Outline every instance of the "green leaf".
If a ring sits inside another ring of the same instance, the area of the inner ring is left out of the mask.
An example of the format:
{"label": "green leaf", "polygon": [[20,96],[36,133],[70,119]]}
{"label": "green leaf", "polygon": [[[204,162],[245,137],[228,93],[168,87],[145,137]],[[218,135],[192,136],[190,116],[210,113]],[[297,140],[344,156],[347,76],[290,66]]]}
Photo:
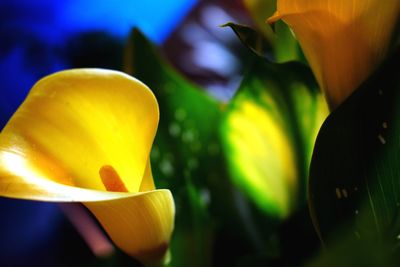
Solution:
{"label": "green leaf", "polygon": [[[275,37],[268,39],[258,31],[248,26],[229,22],[221,26],[224,27],[230,27],[235,33],[243,44],[255,54],[270,61],[277,62],[286,62],[296,60],[306,63],[306,60],[297,42],[294,38],[292,33],[286,24],[280,21],[279,21],[274,24],[275,32]],[[270,27],[267,24],[266,27]]]}
{"label": "green leaf", "polygon": [[[154,178],[158,188],[170,188],[173,194],[177,210],[175,230],[171,246],[171,266],[210,266],[212,260],[217,261],[231,255],[230,250],[239,251],[244,254],[246,249],[255,247],[254,242],[248,235],[249,229],[244,226],[243,217],[240,213],[243,207],[237,207],[237,201],[232,184],[228,177],[219,136],[219,130],[221,123],[221,116],[227,107],[208,95],[205,91],[189,82],[173,69],[159,54],[156,48],[138,31],[134,31],[131,37],[126,56],[126,66],[129,72],[149,86],[153,91],[158,101],[160,108],[160,121],[151,156],[152,169]],[[228,243],[227,248],[220,249],[218,254],[212,250],[214,242]],[[230,259],[234,262],[235,258]]]}
{"label": "green leaf", "polygon": [[386,267],[394,267],[398,266],[398,262],[392,253],[390,247],[380,244],[374,243],[369,240],[369,242],[359,240],[355,240],[346,235],[339,235],[343,238],[339,241],[334,243],[333,247],[330,249],[322,252],[319,256],[304,266],[311,267],[352,267],[356,266],[371,267],[381,266]]}
{"label": "green leaf", "polygon": [[[167,64],[150,42],[139,32],[135,30],[132,35],[128,53],[126,66],[134,71],[129,72],[149,86],[153,91],[159,104],[160,112],[160,122],[151,157],[152,163],[152,168],[159,186],[167,186],[171,188],[176,188],[187,183],[188,179],[196,183],[204,183],[208,176],[217,174],[210,171],[215,163],[211,158],[220,156],[220,150],[216,128],[218,126],[223,105],[209,95],[204,91],[186,80]],[[204,163],[212,166],[203,166]]]}
{"label": "green leaf", "polygon": [[276,38],[274,33],[271,27],[266,24],[266,19],[272,15],[276,9],[276,0],[243,0],[243,3],[246,8],[254,21],[258,31],[259,31],[264,35],[267,40],[272,40]]}
{"label": "green leaf", "polygon": [[313,213],[314,222],[324,242],[329,245],[331,239],[338,227],[349,229],[352,238],[367,241],[392,244],[392,247],[399,243],[400,225],[399,209],[400,205],[400,102],[400,81],[398,73],[400,58],[399,49],[371,78],[358,89],[330,115],[322,127],[317,139],[312,161],[310,176],[310,203]]}
{"label": "green leaf", "polygon": [[255,23],[256,29],[253,29],[247,26],[231,23],[227,25],[231,27],[244,45],[257,54],[267,58],[269,60],[279,62],[285,62],[295,60],[306,61],[298,43],[288,26],[280,20],[272,27],[266,23],[267,18],[272,16],[276,9],[276,0],[243,0],[244,4]]}
{"label": "green leaf", "polygon": [[249,49],[258,56],[267,58],[272,60],[273,55],[271,55],[272,48],[271,45],[265,37],[258,32],[252,28],[245,25],[236,24],[232,22],[229,22],[221,26],[224,27],[230,27],[235,33],[238,37],[241,42]]}
{"label": "green leaf", "polygon": [[160,110],[160,121],[151,156],[152,170],[158,188],[169,188],[173,193],[177,208],[176,229],[172,247],[172,266],[208,266],[211,256],[210,235],[214,227],[211,222],[209,212],[210,193],[209,181],[223,180],[224,172],[217,130],[223,105],[211,97],[203,90],[187,81],[165,62],[150,42],[139,32],[139,31],[133,30],[125,60],[128,72],[149,86],[153,91],[158,101]]}
{"label": "green leaf", "polygon": [[223,122],[221,133],[221,137],[231,176],[235,184],[262,210],[268,214],[282,219],[289,215],[298,208],[304,206],[306,202],[306,188],[308,173],[308,167],[315,138],[320,126],[328,111],[326,105],[309,68],[300,63],[273,64],[255,56],[253,65],[248,71],[237,94],[228,106]]}
{"label": "green leaf", "polygon": [[275,57],[277,62],[284,62],[294,60],[298,60],[304,63],[308,63],[307,62],[298,42],[290,29],[283,21],[279,21],[274,23],[274,29],[276,36],[274,42],[274,51]]}

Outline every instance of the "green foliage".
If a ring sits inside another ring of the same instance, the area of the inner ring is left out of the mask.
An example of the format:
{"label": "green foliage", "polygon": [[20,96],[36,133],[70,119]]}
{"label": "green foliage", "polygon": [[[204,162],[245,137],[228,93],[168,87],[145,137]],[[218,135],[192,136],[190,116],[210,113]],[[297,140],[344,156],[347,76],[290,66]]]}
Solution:
{"label": "green foliage", "polygon": [[[332,241],[338,230],[343,229],[349,234],[341,236],[343,242],[356,246],[361,243],[372,244],[363,248],[367,251],[375,251],[380,255],[384,250],[398,255],[398,250],[400,227],[399,211],[400,203],[399,163],[400,155],[400,125],[399,121],[400,113],[400,82],[398,74],[400,55],[398,50],[372,77],[357,90],[327,118],[318,136],[312,161],[310,176],[310,202],[312,206],[314,220],[322,238],[329,248],[337,246]],[[336,256],[342,260],[351,256],[342,249],[343,254]],[[339,266],[355,266],[350,264]],[[382,257],[388,257],[387,253]]]}
{"label": "green foliage", "polygon": [[221,26],[224,27],[230,27],[235,33],[238,37],[241,42],[244,45],[259,57],[263,57],[271,59],[272,57],[271,52],[272,48],[270,42],[262,35],[254,29],[248,26],[244,25],[236,24],[232,22],[229,22]]}
{"label": "green foliage", "polygon": [[306,63],[306,61],[299,44],[295,38],[290,28],[282,21],[278,21],[273,25],[276,36],[276,40],[274,43],[274,51],[275,57],[278,62],[283,62],[287,61],[296,60]]}
{"label": "green foliage", "polygon": [[177,209],[176,226],[177,230],[172,245],[172,255],[175,249],[179,250],[180,258],[172,258],[173,266],[186,266],[190,262],[194,261],[193,266],[205,266],[209,264],[211,252],[210,253],[209,239],[214,227],[209,218],[210,189],[206,185],[208,181],[215,183],[222,179],[224,175],[221,167],[220,147],[215,129],[218,127],[222,105],[203,91],[187,81],[161,59],[156,50],[142,34],[135,30],[132,35],[128,48],[126,62],[126,67],[131,70],[133,75],[142,81],[152,89],[158,101],[160,109],[160,121],[151,156],[153,174],[158,188],[169,188],[173,192]]}
{"label": "green foliage", "polygon": [[[279,62],[285,62],[297,60],[305,62],[305,59],[296,40],[294,38],[289,28],[281,21],[274,23],[275,35],[272,40],[267,38],[258,31],[246,25],[236,24],[232,22],[227,23],[221,26],[224,27],[230,27],[235,33],[243,44],[245,46],[258,56],[265,58],[270,61]],[[267,24],[266,27],[270,27]]]}
{"label": "green foliage", "polygon": [[272,16],[276,9],[276,0],[243,0],[243,3],[247,10],[253,20],[258,32],[259,32],[268,40],[273,41],[276,37],[273,31],[273,29],[266,24],[266,19],[271,16]]}
{"label": "green foliage", "polygon": [[306,267],[335,267],[339,266],[348,267],[360,266],[367,267],[375,267],[379,266],[390,267],[394,267],[398,266],[398,262],[390,256],[391,252],[390,248],[381,244],[372,243],[359,240],[350,239],[346,238],[346,235],[342,233],[339,240],[335,243],[331,250],[324,251],[319,257],[314,258],[311,262],[306,265]]}
{"label": "green foliage", "polygon": [[[326,108],[309,69],[300,63],[275,64],[254,56],[254,62],[247,72],[238,93],[227,106],[210,97],[206,92],[188,82],[167,64],[141,33],[133,31],[125,58],[127,71],[145,83],[153,90],[160,107],[160,123],[151,156],[153,174],[158,188],[169,188],[173,192],[177,207],[176,228],[171,246],[172,261],[170,266],[207,266],[217,262],[250,262],[243,253],[254,253],[255,257],[270,258],[279,257],[279,236],[275,219],[287,217],[300,207],[304,207],[306,196],[307,169],[316,132],[326,113]],[[256,135],[261,145],[257,147],[247,146]],[[241,252],[229,260],[232,250]],[[257,112],[247,114],[248,108]],[[256,179],[262,186],[252,184]],[[217,248],[221,243],[228,247]],[[243,123],[236,126],[236,119]],[[292,165],[285,166],[289,159]],[[286,149],[283,153],[280,144]]]}
{"label": "green foliage", "polygon": [[249,27],[232,23],[228,25],[233,29],[245,46],[246,46],[256,51],[260,47],[254,46],[254,42],[246,42],[249,40],[261,40],[265,43],[264,47],[269,47],[268,53],[264,53],[263,56],[267,55],[269,59],[278,62],[283,62],[295,60],[304,60],[304,57],[300,49],[297,41],[293,35],[289,27],[284,23],[280,21],[271,26],[266,23],[267,18],[271,17],[276,10],[276,0],[243,0],[244,4],[255,23],[256,29],[251,31],[247,30],[243,31],[244,29]]}
{"label": "green foliage", "polygon": [[221,133],[231,176],[238,187],[265,212],[273,217],[284,218],[306,203],[306,186],[308,178],[308,168],[315,138],[321,124],[327,113],[327,107],[308,67],[300,63],[277,64],[268,62],[260,58],[255,58],[254,63],[247,73],[238,92],[229,105],[225,115]]}

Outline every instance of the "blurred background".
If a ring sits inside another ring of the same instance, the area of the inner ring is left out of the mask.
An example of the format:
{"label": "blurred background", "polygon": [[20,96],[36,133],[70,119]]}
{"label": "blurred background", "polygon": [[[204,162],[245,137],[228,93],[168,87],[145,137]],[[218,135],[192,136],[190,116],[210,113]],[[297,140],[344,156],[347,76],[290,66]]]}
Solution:
{"label": "blurred background", "polygon": [[240,50],[237,39],[231,30],[218,27],[229,21],[249,21],[241,1],[173,0],[147,2],[131,0],[108,1],[104,0],[98,1],[94,5],[92,1],[76,0],[57,2],[49,0],[30,1],[26,0],[5,0],[0,3],[1,24],[0,33],[2,42],[0,47],[2,96],[0,102],[2,126],[25,97],[26,93],[37,79],[58,70],[74,67],[104,67],[121,70],[123,47],[132,28],[137,27],[163,50],[172,63],[188,77],[213,91],[214,94],[226,99],[232,94],[229,89],[237,87],[238,76],[241,71]]}

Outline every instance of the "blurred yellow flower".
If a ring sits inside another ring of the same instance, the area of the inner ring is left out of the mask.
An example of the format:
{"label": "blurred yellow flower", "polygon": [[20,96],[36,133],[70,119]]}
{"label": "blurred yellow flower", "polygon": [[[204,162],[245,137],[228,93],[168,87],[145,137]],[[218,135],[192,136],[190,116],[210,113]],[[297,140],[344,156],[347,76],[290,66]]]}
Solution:
{"label": "blurred yellow flower", "polygon": [[276,13],[268,20],[269,24],[282,19],[291,27],[297,37],[319,83],[325,93],[329,106],[333,109],[348,97],[370,74],[380,63],[386,53],[400,13],[400,1],[396,0],[385,1],[377,0],[278,0]]}
{"label": "blurred yellow flower", "polygon": [[158,124],[159,116],[158,104],[152,92],[141,82],[120,72],[96,69],[77,69],[59,72],[40,80],[32,89],[24,102],[10,120],[0,135],[0,196],[44,201],[67,202],[81,202],[94,214],[116,245],[128,254],[149,265],[162,261],[166,253],[173,228],[175,207],[170,190],[155,190],[149,159],[149,155]]}

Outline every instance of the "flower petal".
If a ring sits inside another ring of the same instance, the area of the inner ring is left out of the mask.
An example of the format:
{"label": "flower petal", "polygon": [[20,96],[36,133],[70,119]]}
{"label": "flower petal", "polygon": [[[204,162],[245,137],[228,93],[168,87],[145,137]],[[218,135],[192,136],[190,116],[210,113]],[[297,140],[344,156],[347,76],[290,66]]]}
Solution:
{"label": "flower petal", "polygon": [[[167,190],[155,190],[150,166],[149,155],[159,118],[157,102],[149,89],[139,81],[120,72],[91,69],[61,71],[38,82],[31,91],[26,100],[12,118],[0,135],[0,195],[15,198],[63,202],[82,202],[92,211],[117,246],[130,255],[147,264],[162,260],[166,253],[173,228],[175,208],[171,193]],[[102,178],[112,187],[127,187],[128,192],[109,192],[104,190]],[[140,190],[149,191],[144,193],[137,192]]]}
{"label": "flower petal", "polygon": [[49,178],[49,171],[53,172],[58,177],[59,171],[54,165],[48,169],[38,168],[38,165],[32,165],[30,161],[21,155],[6,151],[0,151],[0,195],[6,197],[32,200],[36,200],[58,202],[74,202],[97,201],[111,200],[131,195],[136,193],[126,193],[102,191],[81,188],[60,183]]}
{"label": "flower petal", "polygon": [[5,167],[0,168],[0,189],[1,195],[16,198],[63,202],[82,202],[92,211],[116,245],[124,251],[145,263],[154,260],[161,260],[165,253],[173,230],[175,209],[173,199],[169,190],[155,190],[142,193],[126,193],[102,191],[86,189],[61,184],[41,176],[40,170],[35,170],[22,156],[7,152],[0,152],[0,165]]}
{"label": "flower petal", "polygon": [[116,245],[128,254],[138,259],[143,263],[150,264],[154,261],[159,261],[164,257],[167,250],[174,225],[174,220],[175,208],[172,195],[169,190],[155,190],[137,194],[129,197],[95,202],[88,202],[84,203],[91,211],[95,215]]}
{"label": "flower petal", "polygon": [[145,173],[144,173],[142,181],[140,185],[139,191],[141,192],[150,191],[155,189],[155,186],[152,174],[150,162],[150,158],[146,166]]}
{"label": "flower petal", "polygon": [[382,60],[387,51],[390,39],[400,13],[400,1],[387,1],[373,0],[369,1],[361,0],[310,0],[306,1],[292,0],[278,0],[277,13],[267,21],[271,23],[282,18],[294,31],[313,70],[320,85],[324,90],[331,108],[335,108],[339,104],[358,87]]}
{"label": "flower petal", "polygon": [[[0,168],[11,168],[15,176],[19,176],[18,184],[25,183],[26,195],[30,194],[28,188],[33,182],[28,177],[39,173],[41,178],[79,187],[101,190],[105,190],[99,175],[99,170],[106,165],[112,166],[118,173],[130,193],[139,191],[146,168],[152,143],[155,135],[159,117],[158,105],[152,92],[143,84],[137,80],[120,72],[95,69],[78,69],[59,72],[43,79],[34,86],[25,101],[11,119],[0,135],[0,151],[7,152],[5,160],[16,159],[22,160],[30,168],[25,168],[25,173],[19,172],[9,164],[1,165]],[[37,187],[32,187],[37,199]]]}

